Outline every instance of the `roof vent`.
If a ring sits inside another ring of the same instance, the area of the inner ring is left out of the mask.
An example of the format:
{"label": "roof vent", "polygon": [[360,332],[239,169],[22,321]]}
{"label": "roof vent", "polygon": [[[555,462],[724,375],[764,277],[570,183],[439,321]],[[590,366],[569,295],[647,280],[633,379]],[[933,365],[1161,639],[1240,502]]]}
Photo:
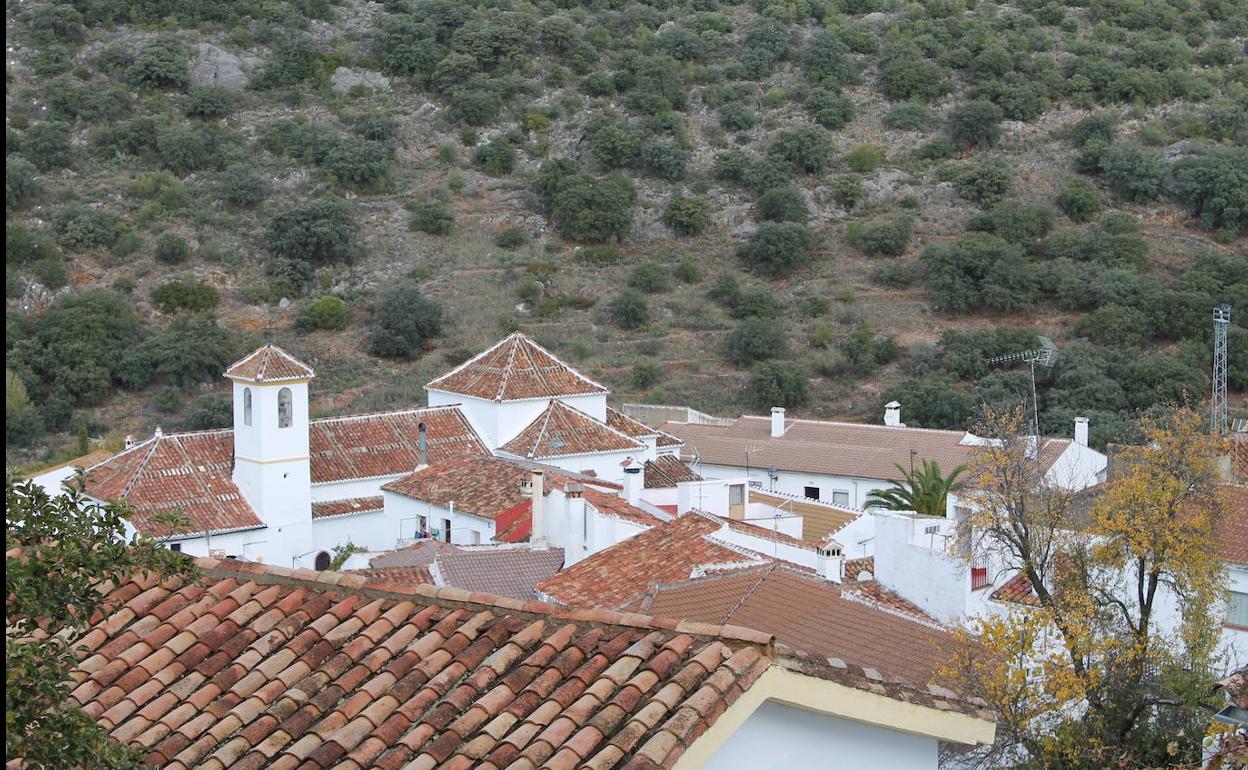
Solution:
{"label": "roof vent", "polygon": [[897,401],[891,401],[885,405],[884,418],[884,425],[890,427],[905,427],[905,425],[901,420],[901,404]]}

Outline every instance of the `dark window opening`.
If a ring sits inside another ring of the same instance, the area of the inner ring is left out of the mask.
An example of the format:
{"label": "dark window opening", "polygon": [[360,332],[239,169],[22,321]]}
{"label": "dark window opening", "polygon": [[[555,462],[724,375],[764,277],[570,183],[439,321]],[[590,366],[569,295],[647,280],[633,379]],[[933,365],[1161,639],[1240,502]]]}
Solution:
{"label": "dark window opening", "polygon": [[989,586],[989,581],[986,567],[972,567],[971,572],[971,590],[978,590]]}
{"label": "dark window opening", "polygon": [[169,547],[171,551],[176,552],[182,552],[182,543],[172,543]]}
{"label": "dark window opening", "polygon": [[325,571],[330,568],[332,561],[331,555],[327,551],[322,551],[317,554],[315,561],[315,569],[318,571]]}
{"label": "dark window opening", "polygon": [[819,487],[811,486],[806,486],[804,489],[804,496],[809,499],[818,500],[820,499],[820,491]]}
{"label": "dark window opening", "polygon": [[447,519],[442,519],[443,527],[442,538],[446,543],[451,543],[451,520]]}

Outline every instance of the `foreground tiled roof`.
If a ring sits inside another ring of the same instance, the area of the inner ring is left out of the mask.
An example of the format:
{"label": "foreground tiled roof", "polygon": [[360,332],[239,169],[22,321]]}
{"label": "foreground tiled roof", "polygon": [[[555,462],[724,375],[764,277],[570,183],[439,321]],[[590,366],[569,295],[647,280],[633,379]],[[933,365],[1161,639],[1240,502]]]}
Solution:
{"label": "foreground tiled roof", "polygon": [[[910,462],[937,461],[946,474],[957,466],[974,460],[975,446],[961,444],[965,432],[807,420],[789,420],[782,436],[774,439],[770,433],[770,417],[745,416],[728,425],[667,423],[662,428],[679,438],[690,450],[696,448],[699,461],[706,464],[736,466],[743,465],[743,446],[751,446],[750,463],[758,467],[773,466],[782,470],[873,479],[892,479],[898,477],[897,464],[907,468]],[[1045,438],[1041,453],[1042,462],[1052,465],[1071,443],[1069,439]]]}
{"label": "foreground tiled roof", "polygon": [[311,506],[313,519],[349,514],[381,511],[383,507],[383,497],[379,495],[369,497],[351,498],[333,501],[313,502]]}
{"label": "foreground tiled roof", "polygon": [[535,588],[539,583],[555,574],[564,564],[564,551],[558,548],[531,549],[527,547],[505,547],[490,546],[479,548],[466,548],[457,553],[439,555],[435,561],[440,584],[470,591],[492,594],[518,599],[535,599]]}
{"label": "foreground tiled roof", "polygon": [[266,344],[229,366],[224,373],[225,377],[236,380],[259,383],[306,380],[313,378],[315,374],[311,367],[301,362],[279,347],[271,343]]}
{"label": "foreground tiled roof", "polygon": [[991,593],[989,598],[995,601],[1006,603],[1029,605],[1038,605],[1038,599],[1034,591],[1030,580],[1025,573],[1020,571]]}
{"label": "foreground tiled roof", "polygon": [[1226,563],[1240,565],[1248,565],[1248,486],[1225,486],[1219,487],[1223,498],[1220,518],[1215,524],[1215,540],[1219,557]]}
{"label": "foreground tiled roof", "polygon": [[646,447],[637,440],[558,400],[552,400],[544,411],[515,437],[500,447],[501,451],[531,459],[553,458],[573,455],[634,450],[641,451]]}
{"label": "foreground tiled roof", "polygon": [[107,594],[108,611],[93,618],[83,638],[81,664],[72,672],[74,700],[118,741],[144,748],[149,767],[343,768],[669,767],[771,664],[771,636],[754,631],[599,611],[563,610],[538,602],[487,597],[455,589],[374,583],[358,576],[199,560],[206,577],[201,585],[179,585],[147,576],[125,582]]}
{"label": "foreground tiled roof", "polygon": [[688,464],[675,455],[664,455],[652,460],[647,460],[644,465],[644,488],[671,488],[682,482],[703,480],[701,476],[694,472]]}
{"label": "foreground tiled roof", "polygon": [[[233,434],[231,430],[159,434],[88,469],[85,492],[101,500],[125,500],[135,511],[134,524],[142,533],[157,537],[171,534],[168,526],[154,520],[160,514],[181,510],[191,521],[187,534],[264,526],[233,482]],[[456,407],[439,407],[310,421],[309,430],[311,480],[316,483],[401,474],[418,465],[418,425],[426,423],[429,461],[435,462],[467,454],[484,454],[488,451]]]}
{"label": "foreground tiled roof", "polygon": [[385,490],[447,508],[453,502],[457,510],[480,517],[493,520],[502,512],[530,499],[531,493],[522,486],[531,476],[531,470],[504,458],[489,456],[466,456],[430,465],[383,486]]}
{"label": "foreground tiled roof", "polygon": [[850,585],[843,588],[812,575],[775,563],[705,576],[675,584],[652,586],[638,609],[642,612],[714,623],[728,623],[766,630],[775,634],[777,641],[797,649],[874,668],[886,675],[903,678],[924,687],[944,661],[945,651],[951,648],[952,637],[932,623],[917,622],[867,604],[853,594]]}
{"label": "foreground tiled roof", "polygon": [[458,367],[428,383],[428,388],[496,401],[503,401],[591,394],[605,394],[609,392],[604,386],[585,377],[523,334],[517,331]]}
{"label": "foreground tiled roof", "polygon": [[756,557],[713,542],[706,536],[720,529],[720,521],[695,514],[687,514],[663,523],[611,547],[598,552],[571,566],[538,586],[540,592],[558,602],[576,606],[622,608],[639,602],[650,582],[673,583],[689,579],[697,566],[756,563]]}

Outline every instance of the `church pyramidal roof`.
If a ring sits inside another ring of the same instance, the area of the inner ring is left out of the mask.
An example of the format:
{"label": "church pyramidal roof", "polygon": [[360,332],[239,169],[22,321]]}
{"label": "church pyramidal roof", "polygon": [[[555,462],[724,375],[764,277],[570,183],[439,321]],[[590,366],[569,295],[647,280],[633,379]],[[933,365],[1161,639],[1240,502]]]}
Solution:
{"label": "church pyramidal roof", "polygon": [[308,380],[316,376],[314,370],[279,347],[271,343],[267,343],[234,363],[224,372],[224,376],[230,379],[258,383],[265,383]]}
{"label": "church pyramidal roof", "polygon": [[493,346],[445,374],[428,383],[427,388],[494,401],[507,401],[609,393],[606,387],[584,376],[522,333],[517,332],[510,335]]}

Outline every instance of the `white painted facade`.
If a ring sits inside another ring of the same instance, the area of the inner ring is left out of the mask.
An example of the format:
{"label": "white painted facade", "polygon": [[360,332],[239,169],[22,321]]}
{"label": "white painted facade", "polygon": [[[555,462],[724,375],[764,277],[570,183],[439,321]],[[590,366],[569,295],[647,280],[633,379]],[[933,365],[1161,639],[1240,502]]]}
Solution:
{"label": "white painted facade", "polygon": [[759,706],[712,756],[704,770],[841,770],[845,768],[886,768],[890,770],[935,770],[938,766],[938,741],[934,738],[871,725],[836,716],[806,710],[774,701],[768,701]]}
{"label": "white painted facade", "polygon": [[457,405],[479,435],[483,443],[492,451],[497,449],[515,437],[538,417],[549,405],[552,400],[558,400],[581,411],[602,422],[606,422],[607,394],[601,393],[553,398],[548,397],[505,401],[495,401],[426,387],[429,406],[446,406]]}

